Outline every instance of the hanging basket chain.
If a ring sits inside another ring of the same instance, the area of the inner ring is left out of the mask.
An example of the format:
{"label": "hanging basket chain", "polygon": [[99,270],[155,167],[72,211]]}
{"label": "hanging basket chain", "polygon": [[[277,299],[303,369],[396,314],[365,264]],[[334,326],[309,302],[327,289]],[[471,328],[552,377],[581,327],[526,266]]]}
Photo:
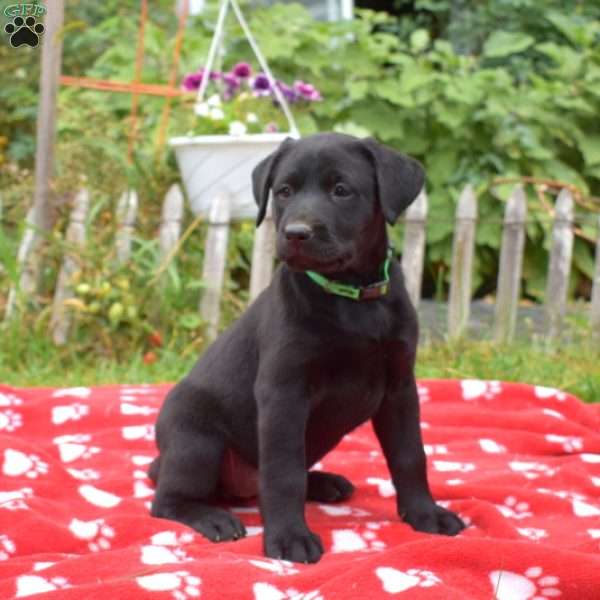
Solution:
{"label": "hanging basket chain", "polygon": [[228,10],[230,4],[246,38],[259,63],[280,106],[288,122],[291,137],[299,137],[298,129],[294,118],[289,106],[274,77],[263,54],[260,49],[236,0],[222,0],[214,33],[206,63],[203,72],[197,97],[198,102],[202,102],[209,82],[210,74],[221,40],[224,30],[224,26]]}

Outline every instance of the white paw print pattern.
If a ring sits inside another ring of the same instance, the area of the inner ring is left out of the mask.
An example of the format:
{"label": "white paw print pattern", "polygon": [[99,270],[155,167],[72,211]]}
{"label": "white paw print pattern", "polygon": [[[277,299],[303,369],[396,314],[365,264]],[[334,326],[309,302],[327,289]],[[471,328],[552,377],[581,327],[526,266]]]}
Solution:
{"label": "white paw print pattern", "polygon": [[254,600],[323,600],[323,597],[317,589],[309,592],[303,593],[295,589],[289,588],[283,591],[271,584],[263,582],[258,582],[253,585]]}
{"label": "white paw print pattern", "polygon": [[542,463],[519,461],[510,461],[508,464],[510,469],[515,472],[520,473],[528,479],[535,479],[543,476],[552,477],[557,473],[558,469],[554,468]]}
{"label": "white paw print pattern", "polygon": [[375,573],[381,582],[384,590],[391,594],[397,594],[416,587],[426,588],[435,586],[441,583],[441,579],[431,571],[413,568],[405,571],[401,571],[392,567],[381,566],[375,569]]}
{"label": "white paw print pattern", "polygon": [[147,416],[158,412],[158,409],[156,408],[145,406],[139,406],[131,403],[123,402],[120,406],[120,410],[121,414],[129,416],[130,415],[145,415]]}
{"label": "white paw print pattern", "polygon": [[93,469],[84,469],[66,468],[66,470],[72,477],[76,479],[85,481],[94,480],[98,480],[100,477],[100,473]]}
{"label": "white paw print pattern", "polygon": [[368,485],[373,485],[377,486],[380,496],[384,498],[388,498],[394,496],[396,492],[391,480],[389,479],[385,479],[372,477],[368,477],[366,481]]}
{"label": "white paw print pattern", "polygon": [[333,505],[321,504],[317,507],[326,514],[330,516],[349,516],[355,518],[359,518],[369,516],[370,514],[369,512],[363,509],[353,507],[345,505]]}
{"label": "white paw print pattern", "polygon": [[143,425],[127,426],[122,428],[122,435],[125,440],[142,440],[153,441],[155,433],[154,432],[154,426],[149,424],[145,424]]}
{"label": "white paw print pattern", "polygon": [[506,453],[508,449],[504,445],[500,444],[495,441],[491,439],[480,439],[479,442],[480,447],[483,452],[491,454]]}
{"label": "white paw print pattern", "polygon": [[470,401],[482,398],[486,400],[491,400],[502,392],[502,384],[498,381],[471,380],[467,379],[461,381],[461,387],[464,401]]}
{"label": "white paw print pattern", "polygon": [[67,397],[73,397],[83,399],[88,398],[91,394],[91,389],[86,387],[73,387],[71,388],[64,388],[58,389],[53,392],[52,397],[56,398]]}
{"label": "white paw print pattern", "polygon": [[48,473],[48,465],[35,454],[26,454],[20,451],[8,448],[4,451],[3,473],[8,476],[15,477],[20,477],[24,476],[30,479],[35,479]]}
{"label": "white paw print pattern", "polygon": [[56,406],[52,408],[52,423],[55,425],[61,425],[69,421],[76,421],[89,414],[90,409],[89,406],[79,403],[76,403],[68,405]]}
{"label": "white paw print pattern", "polygon": [[26,510],[29,508],[26,502],[27,499],[33,496],[33,492],[32,488],[27,487],[17,490],[0,492],[0,508],[8,510]]}
{"label": "white paw print pattern", "polygon": [[553,434],[546,434],[545,437],[546,441],[550,443],[562,445],[563,451],[571,453],[576,452],[580,452],[583,448],[583,441],[581,437],[573,436],[565,436]]}
{"label": "white paw print pattern", "polygon": [[0,393],[0,407],[18,406],[23,404],[23,400],[15,395],[11,394]]}
{"label": "white paw print pattern", "polygon": [[188,557],[185,551],[181,546],[184,544],[191,543],[194,539],[194,534],[187,532],[178,535],[173,531],[165,531],[153,535],[148,545],[142,546],[141,551],[141,563],[149,565],[159,565],[177,563],[193,560]]}
{"label": "white paw print pattern", "polygon": [[4,561],[9,559],[16,551],[16,546],[13,540],[4,534],[0,534],[0,561]]}
{"label": "white paw print pattern", "polygon": [[49,579],[36,575],[24,575],[17,578],[17,590],[16,597],[24,597],[69,588],[70,586],[67,579],[63,577],[54,577]]}
{"label": "white paw print pattern", "polygon": [[420,403],[425,403],[431,401],[430,390],[425,386],[417,383],[417,390],[419,398]]}
{"label": "white paw print pattern", "polygon": [[447,446],[440,444],[424,444],[424,450],[427,456],[434,455],[438,455],[442,454],[445,455],[449,453]]}
{"label": "white paw print pattern", "polygon": [[294,563],[286,560],[268,559],[263,560],[251,559],[249,563],[256,567],[281,576],[292,575],[300,572],[294,567]]}
{"label": "white paw print pattern", "polygon": [[496,505],[496,507],[502,514],[504,516],[508,518],[521,519],[533,516],[533,512],[530,512],[530,507],[528,503],[523,501],[518,501],[518,499],[513,496],[508,496],[504,501],[504,505]]}
{"label": "white paw print pattern", "polygon": [[115,535],[114,529],[106,524],[104,519],[97,519],[89,521],[84,521],[73,518],[69,524],[69,529],[76,538],[84,540],[88,542],[88,548],[93,552],[99,552],[111,549],[111,540]]}
{"label": "white paw print pattern", "polygon": [[521,528],[517,527],[516,529],[520,535],[529,539],[533,541],[538,541],[544,538],[548,538],[548,533],[546,530],[539,528],[535,528],[531,527]]}
{"label": "white paw print pattern", "polygon": [[337,553],[364,551],[380,551],[386,548],[386,544],[378,539],[376,531],[381,526],[377,523],[375,527],[368,527],[360,532],[352,529],[343,529],[331,530],[332,540],[331,553]]}
{"label": "white paw print pattern", "polygon": [[201,594],[201,578],[192,575],[187,571],[170,572],[159,573],[138,577],[136,579],[137,584],[142,588],[148,591],[156,591],[171,592],[173,600],[187,600],[191,598],[198,598]]}
{"label": "white paw print pattern", "polygon": [[587,497],[578,493],[565,490],[553,490],[545,488],[536,488],[539,493],[551,495],[569,501],[571,504],[574,515],[578,517],[595,517],[600,516],[600,508],[589,503]]}
{"label": "white paw print pattern", "polygon": [[489,576],[490,581],[492,585],[495,599],[500,600],[548,600],[548,598],[555,598],[562,595],[561,590],[557,587],[560,581],[557,576],[549,575],[544,575],[542,567],[534,566],[529,568],[522,574],[504,570],[492,571]]}
{"label": "white paw print pattern", "polygon": [[465,473],[474,471],[476,467],[473,463],[463,463],[454,461],[434,460],[433,462],[433,466],[437,471],[442,472],[458,472]]}
{"label": "white paw print pattern", "polygon": [[567,398],[567,394],[555,388],[542,386],[534,386],[534,393],[537,398],[545,400],[552,398],[557,400],[563,403]]}
{"label": "white paw print pattern", "polygon": [[74,434],[59,436],[53,439],[53,443],[58,446],[59,455],[63,463],[67,463],[82,459],[88,459],[96,454],[100,453],[100,448],[88,444],[91,440],[91,435],[87,434]]}
{"label": "white paw print pattern", "polygon": [[10,409],[6,409],[0,412],[0,431],[5,431],[11,433],[20,427],[22,427],[23,422],[21,414],[17,413]]}

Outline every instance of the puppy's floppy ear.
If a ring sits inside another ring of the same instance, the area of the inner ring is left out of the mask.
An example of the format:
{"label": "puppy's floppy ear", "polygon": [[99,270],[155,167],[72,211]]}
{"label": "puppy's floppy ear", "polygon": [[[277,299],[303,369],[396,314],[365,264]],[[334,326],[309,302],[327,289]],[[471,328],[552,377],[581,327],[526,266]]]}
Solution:
{"label": "puppy's floppy ear", "polygon": [[270,190],[272,185],[274,170],[278,162],[285,151],[293,142],[293,138],[286,138],[281,144],[278,149],[261,161],[254,169],[252,173],[252,185],[254,198],[258,206],[258,212],[256,222],[257,228],[261,223],[265,216]]}
{"label": "puppy's floppy ear", "polygon": [[389,224],[394,224],[399,216],[416,198],[424,185],[425,175],[422,165],[414,159],[389,148],[381,144],[371,137],[362,140],[370,155],[375,169],[378,196],[384,217]]}

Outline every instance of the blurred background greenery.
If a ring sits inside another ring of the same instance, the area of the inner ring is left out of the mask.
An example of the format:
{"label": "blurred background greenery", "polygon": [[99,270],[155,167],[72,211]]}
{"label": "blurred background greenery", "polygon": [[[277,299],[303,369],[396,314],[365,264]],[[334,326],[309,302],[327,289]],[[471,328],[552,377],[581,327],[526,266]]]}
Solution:
{"label": "blurred background greenery", "polygon": [[[251,27],[276,76],[289,82],[299,78],[317,86],[324,98],[298,120],[302,134],[331,130],[373,136],[421,160],[426,167],[430,212],[423,296],[443,299],[447,296],[454,213],[459,192],[466,183],[474,184],[480,199],[474,271],[474,297],[482,298],[495,292],[503,210],[511,185],[494,185],[494,178],[529,176],[561,181],[576,186],[584,200],[577,206],[577,234],[570,292],[572,299],[588,300],[590,294],[600,190],[600,3],[571,0],[400,0],[385,3],[360,1],[353,21],[317,22],[301,4],[244,5]],[[120,362],[135,354],[195,356],[205,341],[197,309],[205,230],[202,224],[193,231],[168,269],[164,285],[148,287],[160,263],[156,236],[162,200],[170,184],[179,179],[174,156],[168,148],[156,148],[163,98],[141,96],[138,137],[132,164],[126,162],[131,100],[129,95],[63,87],[60,91],[54,194],[60,199],[54,235],[47,245],[42,286],[34,298],[21,298],[13,321],[2,325],[0,351],[6,379],[23,368],[33,345],[16,345],[13,335],[36,341],[47,361],[70,365],[84,357]],[[0,102],[0,316],[4,311],[8,288],[17,281],[16,252],[32,197],[40,53],[38,49],[0,44]],[[133,79],[139,11],[139,0],[107,0],[99,4],[75,0],[66,3],[62,74],[128,81]],[[92,208],[87,224],[89,242],[81,258],[77,282],[88,285],[75,314],[72,342],[60,351],[46,346],[50,304],[63,251],[70,197],[83,184],[92,191]],[[548,189],[528,185],[529,217],[522,293],[530,302],[543,302],[551,223],[549,209],[555,199]],[[173,0],[154,0],[145,34],[144,83],[167,83],[178,21]],[[238,223],[232,229],[222,326],[240,314],[246,304],[253,230],[251,223]],[[138,190],[140,205],[132,261],[123,267],[114,266],[114,210],[117,199],[128,186]],[[206,55],[216,17],[216,3],[210,1],[202,14],[188,20],[179,75],[199,69]],[[225,44],[224,69],[252,56],[238,25],[230,18]],[[175,100],[168,134],[181,134],[189,129],[193,113],[189,101]],[[125,308],[118,318],[109,310],[117,302]],[[397,244],[402,240],[400,226],[390,231]],[[388,12],[368,10],[385,5]],[[184,227],[193,219],[187,212]]]}

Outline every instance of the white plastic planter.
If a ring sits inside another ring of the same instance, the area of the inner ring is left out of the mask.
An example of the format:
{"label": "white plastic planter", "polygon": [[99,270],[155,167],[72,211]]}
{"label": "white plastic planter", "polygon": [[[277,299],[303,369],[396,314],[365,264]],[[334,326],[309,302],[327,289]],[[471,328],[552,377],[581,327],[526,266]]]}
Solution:
{"label": "white plastic planter", "polygon": [[255,166],[277,148],[282,141],[288,137],[290,133],[265,133],[238,136],[222,135],[214,135],[172,138],[168,143],[174,148],[182,178],[193,213],[197,215],[208,215],[212,203],[218,195],[226,194],[229,198],[231,219],[254,219],[258,211],[252,192],[251,173]]}

